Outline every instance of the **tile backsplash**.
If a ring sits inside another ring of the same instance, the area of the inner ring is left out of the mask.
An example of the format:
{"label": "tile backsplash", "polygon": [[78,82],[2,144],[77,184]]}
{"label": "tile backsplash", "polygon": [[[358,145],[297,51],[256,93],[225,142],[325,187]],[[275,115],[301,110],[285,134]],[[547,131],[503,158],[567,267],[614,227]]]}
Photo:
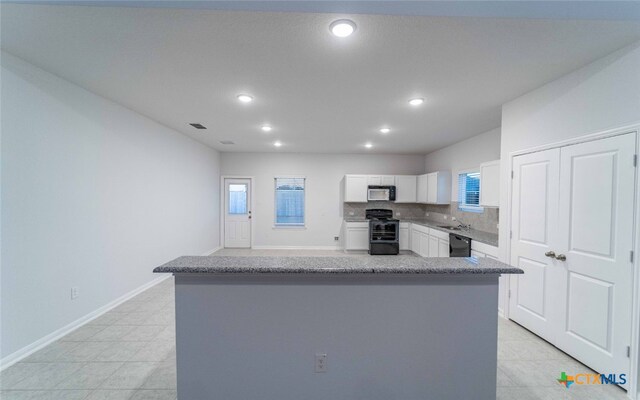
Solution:
{"label": "tile backsplash", "polygon": [[453,216],[459,222],[465,224],[471,224],[472,228],[478,230],[498,234],[499,208],[485,208],[482,213],[467,212],[459,210],[457,201],[446,205],[416,204],[399,204],[388,202],[369,202],[367,203],[343,203],[343,217],[365,218],[365,209],[376,208],[393,209],[394,217],[400,219],[426,219],[444,223],[451,223]]}

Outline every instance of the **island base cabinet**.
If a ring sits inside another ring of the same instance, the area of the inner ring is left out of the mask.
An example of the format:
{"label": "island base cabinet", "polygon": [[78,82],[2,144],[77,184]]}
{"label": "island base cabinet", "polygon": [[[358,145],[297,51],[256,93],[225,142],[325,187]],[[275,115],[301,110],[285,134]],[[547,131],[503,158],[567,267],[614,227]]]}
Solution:
{"label": "island base cabinet", "polygon": [[[432,275],[390,276],[342,274],[221,275],[211,276],[176,274],[177,388],[179,399],[255,400],[260,399],[296,400],[354,400],[496,399],[497,340],[497,275]],[[315,358],[326,354],[326,372],[314,372]]]}

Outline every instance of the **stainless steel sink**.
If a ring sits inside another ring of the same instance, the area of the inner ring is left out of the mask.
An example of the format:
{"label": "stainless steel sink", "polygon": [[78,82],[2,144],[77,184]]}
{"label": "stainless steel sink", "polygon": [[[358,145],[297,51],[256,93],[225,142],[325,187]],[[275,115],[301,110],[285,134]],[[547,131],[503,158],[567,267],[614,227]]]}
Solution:
{"label": "stainless steel sink", "polygon": [[448,229],[446,230],[460,231],[461,229],[460,227],[448,226],[438,226],[439,228]]}

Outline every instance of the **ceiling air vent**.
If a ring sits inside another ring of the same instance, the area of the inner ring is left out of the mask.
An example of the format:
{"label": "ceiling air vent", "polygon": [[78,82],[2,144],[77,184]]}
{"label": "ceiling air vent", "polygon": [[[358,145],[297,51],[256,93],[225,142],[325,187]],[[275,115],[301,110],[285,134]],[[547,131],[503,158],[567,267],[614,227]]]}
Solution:
{"label": "ceiling air vent", "polygon": [[191,123],[188,125],[190,125],[195,128],[198,129],[207,129],[206,127],[199,123]]}
{"label": "ceiling air vent", "polygon": [[236,144],[232,141],[228,140],[224,140],[220,141],[221,144],[226,145],[232,145]]}

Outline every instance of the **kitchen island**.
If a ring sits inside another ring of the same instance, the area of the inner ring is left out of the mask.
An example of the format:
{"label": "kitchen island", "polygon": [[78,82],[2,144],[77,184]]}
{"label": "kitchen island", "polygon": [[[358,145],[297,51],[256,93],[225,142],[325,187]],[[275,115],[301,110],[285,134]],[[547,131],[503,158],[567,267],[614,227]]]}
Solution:
{"label": "kitchen island", "polygon": [[181,257],[155,269],[159,273],[174,273],[176,289],[176,307],[178,399],[268,400],[363,399],[369,400],[495,399],[496,389],[498,278],[500,274],[523,273],[520,269],[489,259],[459,258],[426,258],[407,256],[364,257]]}

